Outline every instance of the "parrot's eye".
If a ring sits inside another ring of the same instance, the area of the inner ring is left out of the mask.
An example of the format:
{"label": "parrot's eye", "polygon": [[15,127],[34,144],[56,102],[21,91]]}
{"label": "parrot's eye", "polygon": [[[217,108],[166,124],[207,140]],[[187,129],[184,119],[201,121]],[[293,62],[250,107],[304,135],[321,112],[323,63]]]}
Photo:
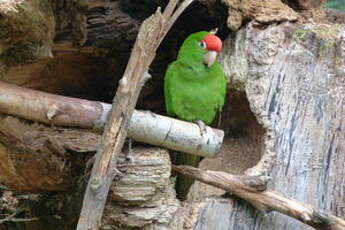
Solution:
{"label": "parrot's eye", "polygon": [[204,41],[200,41],[199,44],[199,46],[205,49],[206,47],[206,43]]}

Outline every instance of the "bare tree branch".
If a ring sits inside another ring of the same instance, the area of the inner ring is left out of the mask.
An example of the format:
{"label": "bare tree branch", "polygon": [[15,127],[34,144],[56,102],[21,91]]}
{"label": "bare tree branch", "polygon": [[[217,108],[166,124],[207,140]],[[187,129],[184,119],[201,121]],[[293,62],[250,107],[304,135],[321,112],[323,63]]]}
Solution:
{"label": "bare tree branch", "polygon": [[343,230],[345,229],[345,220],[319,210],[313,206],[285,197],[277,192],[274,191],[264,190],[268,178],[264,176],[238,176],[218,171],[206,171],[188,166],[173,166],[173,170],[174,170],[184,175],[216,187],[221,188],[245,200],[255,207],[264,212],[277,211],[300,221],[316,229]]}
{"label": "bare tree branch", "polygon": [[[104,126],[112,105],[100,102],[67,97],[42,92],[5,83],[0,81],[0,112],[21,117],[27,119],[55,125],[101,130]],[[129,124],[128,136],[137,141],[206,157],[212,157],[217,153],[221,146],[224,134],[222,130],[214,129],[207,127],[207,134],[201,136],[198,126],[196,124],[158,115],[148,112],[134,110],[132,117]]]}
{"label": "bare tree branch", "polygon": [[[177,10],[170,18],[171,13],[173,12],[178,1],[176,0],[170,0],[167,7],[167,11],[161,14],[159,9],[150,17],[143,22],[139,31],[137,39],[135,43],[125,72],[120,82],[107,123],[101,141],[96,157],[96,159],[86,191],[84,198],[83,205],[77,228],[79,230],[90,230],[99,229],[104,208],[110,186],[116,174],[116,162],[126,137],[130,119],[137,101],[139,93],[146,78],[148,69],[155,56],[156,51],[163,37],[166,35],[170,20],[173,16],[181,10]],[[189,4],[182,4],[180,7],[186,8]],[[186,1],[191,4],[192,0]]]}

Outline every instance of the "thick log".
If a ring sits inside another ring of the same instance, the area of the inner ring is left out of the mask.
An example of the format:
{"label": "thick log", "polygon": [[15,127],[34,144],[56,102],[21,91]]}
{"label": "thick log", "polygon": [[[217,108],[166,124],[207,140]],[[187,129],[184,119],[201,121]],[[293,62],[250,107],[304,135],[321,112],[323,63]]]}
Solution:
{"label": "thick log", "polygon": [[[277,211],[300,221],[316,229],[320,229],[345,230],[345,220],[324,212],[315,208],[310,205],[299,202],[290,198],[285,197],[277,192],[273,191],[265,190],[265,185],[267,182],[267,177],[261,176],[237,176],[218,171],[206,171],[188,166],[173,166],[173,170],[174,170],[186,176],[223,189],[230,193],[242,198],[266,214],[272,211]],[[263,187],[265,191],[261,191]]]}
{"label": "thick log", "polygon": [[[29,120],[42,122],[47,124],[88,129],[103,130],[107,118],[111,109],[111,105],[105,103],[61,96],[46,93],[12,85],[0,81],[0,112],[21,117]],[[202,156],[207,157],[214,157],[220,148],[224,136],[223,131],[209,127],[206,128],[207,132],[206,135],[200,135],[199,127],[195,124],[154,114],[150,112],[146,112],[135,110],[129,123],[128,136],[137,141]]]}

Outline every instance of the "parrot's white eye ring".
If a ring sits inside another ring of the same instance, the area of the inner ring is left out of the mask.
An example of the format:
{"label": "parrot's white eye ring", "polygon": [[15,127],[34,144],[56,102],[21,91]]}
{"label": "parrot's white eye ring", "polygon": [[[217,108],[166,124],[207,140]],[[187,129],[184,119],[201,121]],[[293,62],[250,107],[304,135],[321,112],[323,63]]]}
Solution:
{"label": "parrot's white eye ring", "polygon": [[199,44],[199,46],[205,49],[206,48],[206,44],[205,41],[200,41]]}

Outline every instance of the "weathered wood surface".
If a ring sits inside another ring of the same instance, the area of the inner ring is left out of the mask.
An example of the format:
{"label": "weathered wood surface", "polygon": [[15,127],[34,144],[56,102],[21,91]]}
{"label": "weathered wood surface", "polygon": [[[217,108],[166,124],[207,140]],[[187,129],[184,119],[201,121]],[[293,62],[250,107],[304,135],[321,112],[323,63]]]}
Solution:
{"label": "weathered wood surface", "polygon": [[[0,122],[0,181],[10,189],[20,192],[64,191],[76,184],[75,180],[78,175],[83,172],[83,168],[86,162],[81,159],[85,159],[85,153],[91,153],[96,151],[99,135],[85,131],[48,127],[38,124],[28,124],[27,121],[21,121],[14,117],[1,115]],[[74,155],[82,152],[84,156],[78,160],[78,156]]]}
{"label": "weathered wood surface", "polygon": [[268,24],[273,22],[294,21],[298,20],[298,14],[286,4],[279,0],[265,0],[261,1],[251,0],[243,1],[235,0],[237,1],[229,0],[222,0],[228,7],[229,15],[227,23],[229,28],[235,31],[239,29],[244,22],[250,20],[254,20],[260,23]]}
{"label": "weathered wood surface", "polygon": [[[33,0],[23,1],[14,0],[12,1],[0,1],[0,18],[1,16],[0,25],[1,29],[0,38],[0,60],[4,59],[3,52],[13,49],[5,55],[9,64],[19,62],[23,59],[31,60],[49,56],[51,55],[51,44],[54,36],[55,28],[55,24],[53,16],[53,12],[49,4],[48,0],[37,1]],[[24,57],[20,57],[18,54],[14,55],[17,51]],[[27,52],[22,52],[24,50]]]}
{"label": "weathered wood surface", "polygon": [[110,229],[127,229],[132,228],[148,230],[151,229],[169,229],[168,227],[176,212],[180,206],[178,199],[177,201],[173,184],[170,180],[171,172],[171,164],[169,155],[167,150],[156,148],[134,148],[132,154],[132,162],[128,161],[123,155],[119,157],[118,168],[124,175],[117,182],[112,185],[107,204],[105,208],[105,214],[102,221],[102,225],[101,229],[105,230]]}
{"label": "weathered wood surface", "polygon": [[[93,45],[99,47],[113,48],[118,52],[128,52],[136,38],[141,21],[135,19],[123,11],[120,1],[99,0],[87,1],[83,1],[49,0],[51,4],[55,17],[56,23],[56,35],[55,40],[57,43],[66,42],[70,42],[82,46],[86,45],[87,46]],[[152,12],[147,12],[148,9],[143,9],[143,14],[148,14],[144,16],[148,16],[155,10],[153,7]]]}
{"label": "weathered wood surface", "polygon": [[20,1],[5,0],[0,3],[0,22],[1,28],[8,28],[0,33],[0,79],[14,84],[64,95],[90,99],[109,100],[109,94],[123,72],[138,31],[141,21],[135,19],[123,11],[119,5],[119,1],[81,1],[47,0],[40,1],[34,0]]}
{"label": "weathered wood surface", "polygon": [[[344,112],[343,112],[345,65],[345,27],[340,25],[311,24],[299,25],[286,23],[279,25],[272,25],[262,29],[255,27],[251,24],[237,32],[236,36],[226,41],[221,60],[232,86],[233,90],[242,91],[246,93],[250,108],[264,131],[261,140],[263,144],[260,151],[263,156],[258,166],[247,170],[247,174],[266,174],[272,176],[271,188],[280,192],[285,195],[327,211],[341,218],[345,218],[343,188],[345,183],[343,179],[344,172],[343,123]],[[243,201],[205,200],[205,198],[222,192],[196,183],[192,189],[189,200],[195,203],[190,207],[196,209],[199,214],[192,218],[192,222],[195,229],[205,229],[211,225],[217,229],[232,229],[235,225],[237,230],[252,229],[307,229],[304,225],[280,215],[272,215],[266,216],[246,205],[243,206]],[[200,167],[221,170],[226,169],[228,164],[247,164],[230,156],[202,162]],[[214,215],[214,206],[222,208],[222,215]],[[231,132],[228,138],[240,141],[242,137],[231,136]],[[239,128],[246,129],[246,125],[240,125]],[[228,216],[228,220],[224,222],[224,215]],[[228,154],[237,154],[229,151]]]}
{"label": "weathered wood surface", "polygon": [[[117,230],[132,229],[134,225],[139,229],[168,229],[174,216],[180,205],[175,193],[170,177],[171,173],[170,171],[171,165],[168,150],[154,147],[139,147],[135,146],[132,150],[132,161],[128,161],[123,153],[121,154],[118,163],[118,168],[124,175],[111,186],[108,201],[105,208],[105,213],[102,223],[102,230],[119,229]],[[0,218],[0,229],[8,229],[9,224],[15,225],[17,229],[34,230],[48,230],[75,229],[76,222],[79,215],[81,197],[80,193],[70,192],[57,193],[48,196],[37,193],[23,195],[6,191],[1,186],[1,196],[0,200],[1,208],[1,214],[10,215],[21,209],[21,212],[14,216],[9,222],[1,223],[5,217]],[[45,165],[46,170],[50,169],[50,175],[46,171],[30,169],[30,162],[40,166],[37,162],[46,162],[50,160],[49,152],[46,151],[45,159],[37,153],[37,161],[31,160],[26,162],[26,167],[20,168],[25,175],[23,179],[32,181],[32,185],[36,185],[50,177],[50,182],[54,182],[54,178],[55,168],[42,164],[42,169]],[[82,176],[77,179],[86,180],[89,172],[85,170],[84,174],[79,175],[74,172],[65,170],[64,172],[70,177],[75,176]],[[33,173],[41,173],[39,179],[32,180],[31,176],[38,176]],[[95,153],[97,145],[93,145],[88,151]],[[52,211],[55,215],[43,215],[40,213],[51,213]],[[17,219],[28,220],[25,222],[16,222]],[[13,182],[18,182],[18,187],[21,186],[21,181],[13,180]],[[65,154],[72,158],[73,152]],[[79,142],[80,147],[87,145]],[[28,221],[34,218],[39,219],[36,221]],[[75,185],[71,190],[78,189]],[[78,152],[74,152],[74,159]],[[75,143],[77,138],[73,135]],[[125,154],[129,150],[124,149]],[[83,172],[82,165],[79,166]],[[27,159],[24,155],[22,159]],[[64,156],[59,156],[61,160]],[[12,128],[18,129],[18,126]],[[98,142],[91,140],[90,142]],[[78,154],[82,156],[86,154]],[[60,180],[60,183],[65,181]],[[54,158],[56,160],[58,156]]]}
{"label": "weathered wood surface", "polygon": [[313,8],[318,8],[322,7],[326,0],[289,0],[290,4],[295,4],[299,7],[298,8],[305,10],[309,10]]}

